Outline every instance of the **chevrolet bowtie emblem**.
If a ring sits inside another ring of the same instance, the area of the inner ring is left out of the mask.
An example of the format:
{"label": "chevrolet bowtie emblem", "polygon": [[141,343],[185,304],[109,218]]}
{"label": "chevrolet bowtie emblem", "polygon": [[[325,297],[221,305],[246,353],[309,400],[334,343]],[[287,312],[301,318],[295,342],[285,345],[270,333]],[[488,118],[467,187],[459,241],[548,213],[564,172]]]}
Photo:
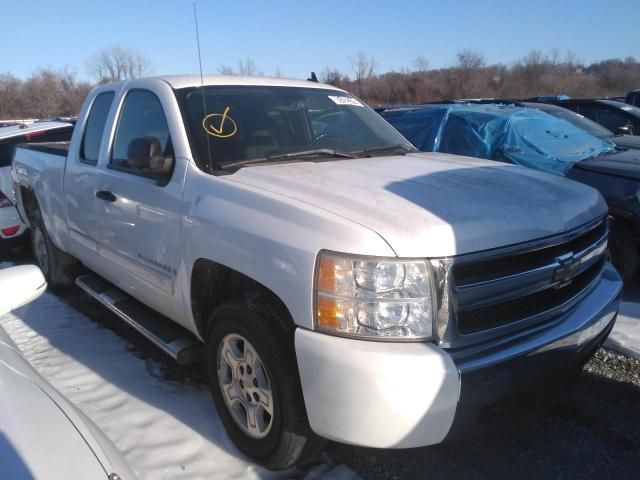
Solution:
{"label": "chevrolet bowtie emblem", "polygon": [[570,284],[578,271],[580,266],[580,259],[575,258],[573,253],[572,252],[556,257],[556,261],[560,266],[553,272],[553,283],[556,288],[560,288]]}

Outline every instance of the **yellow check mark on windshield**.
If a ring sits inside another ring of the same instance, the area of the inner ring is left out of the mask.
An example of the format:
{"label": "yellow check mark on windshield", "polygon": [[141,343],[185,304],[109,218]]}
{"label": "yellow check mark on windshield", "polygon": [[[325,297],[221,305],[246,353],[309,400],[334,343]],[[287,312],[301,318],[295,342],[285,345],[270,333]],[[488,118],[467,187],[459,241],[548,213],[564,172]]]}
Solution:
{"label": "yellow check mark on windshield", "polygon": [[223,133],[224,129],[224,124],[227,118],[227,114],[228,114],[230,108],[226,107],[221,117],[219,128],[217,128],[210,124],[209,126],[214,134],[220,135]]}
{"label": "yellow check mark on windshield", "polygon": [[[223,113],[211,113],[204,117],[202,121],[202,126],[206,133],[212,136],[220,138],[229,138],[236,134],[237,130],[236,122],[230,117],[228,115],[230,107],[226,107]],[[216,118],[220,118],[219,122]],[[217,127],[213,125],[217,123]]]}

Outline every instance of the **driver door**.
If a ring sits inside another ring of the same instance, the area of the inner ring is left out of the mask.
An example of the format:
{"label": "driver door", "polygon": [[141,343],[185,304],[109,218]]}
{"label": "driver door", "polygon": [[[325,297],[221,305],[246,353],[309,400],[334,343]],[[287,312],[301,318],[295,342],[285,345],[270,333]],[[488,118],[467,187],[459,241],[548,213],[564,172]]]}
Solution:
{"label": "driver door", "polygon": [[100,234],[100,255],[104,258],[105,276],[118,286],[153,308],[168,316],[172,314],[168,298],[174,296],[175,280],[180,254],[180,216],[184,162],[174,162],[173,173],[168,178],[156,178],[141,170],[135,168],[127,161],[129,144],[135,139],[154,137],[159,141],[161,150],[165,157],[174,157],[170,132],[161,102],[152,91],[141,89],[131,89],[124,97],[104,172],[96,191],[97,200],[101,205]]}

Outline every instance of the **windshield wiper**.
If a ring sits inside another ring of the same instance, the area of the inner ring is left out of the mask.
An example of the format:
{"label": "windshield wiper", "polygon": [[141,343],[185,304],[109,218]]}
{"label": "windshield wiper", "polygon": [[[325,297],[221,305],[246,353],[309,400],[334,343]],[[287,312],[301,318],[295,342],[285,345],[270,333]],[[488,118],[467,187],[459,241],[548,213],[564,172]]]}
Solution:
{"label": "windshield wiper", "polygon": [[401,150],[403,155],[412,152],[417,152],[417,150],[401,144],[393,144],[379,147],[367,148],[360,150],[351,152],[349,153],[356,154],[364,154],[365,157],[369,157],[373,154],[376,154]]}
{"label": "windshield wiper", "polygon": [[348,153],[325,148],[311,150],[281,154],[280,154],[232,162],[224,164],[219,167],[221,169],[226,169],[248,165],[282,160],[292,158],[298,158],[324,156],[335,158],[354,158],[354,156]]}

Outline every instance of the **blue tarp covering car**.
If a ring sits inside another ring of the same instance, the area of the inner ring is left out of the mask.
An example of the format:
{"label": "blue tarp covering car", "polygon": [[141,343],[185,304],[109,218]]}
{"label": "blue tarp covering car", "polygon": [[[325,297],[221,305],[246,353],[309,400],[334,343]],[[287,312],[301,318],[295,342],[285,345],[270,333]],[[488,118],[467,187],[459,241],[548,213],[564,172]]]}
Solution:
{"label": "blue tarp covering car", "polygon": [[613,151],[615,147],[613,143],[597,138],[566,121],[552,116],[538,110],[508,105],[482,104],[450,104],[446,105],[432,105],[415,108],[382,111],[383,116],[420,150],[455,154],[509,162],[557,174],[563,175],[577,162]]}

